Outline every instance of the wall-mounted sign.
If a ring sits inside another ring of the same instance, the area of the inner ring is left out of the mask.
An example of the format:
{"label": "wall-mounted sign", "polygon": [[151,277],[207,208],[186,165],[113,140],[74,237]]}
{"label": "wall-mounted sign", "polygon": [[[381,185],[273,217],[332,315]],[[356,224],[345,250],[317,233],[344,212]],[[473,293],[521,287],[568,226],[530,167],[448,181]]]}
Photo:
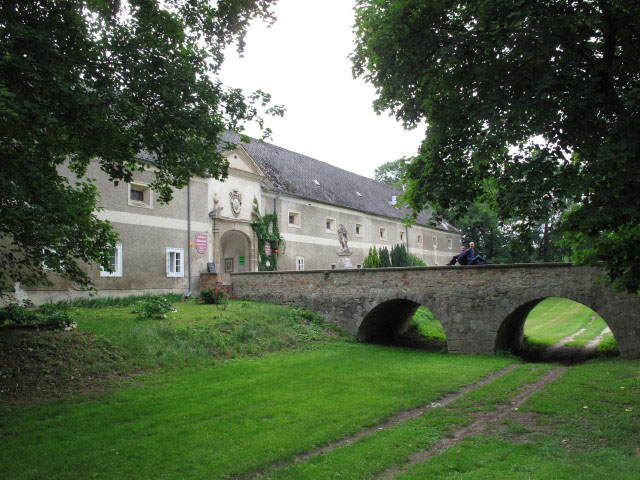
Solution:
{"label": "wall-mounted sign", "polygon": [[215,263],[211,262],[212,263],[207,263],[207,267],[208,273],[216,273],[216,268]]}
{"label": "wall-mounted sign", "polygon": [[207,248],[207,234],[196,234],[196,249],[198,253],[203,254],[206,252]]}
{"label": "wall-mounted sign", "polygon": [[270,255],[272,254],[270,242],[266,242],[265,245],[265,255],[269,256]]}
{"label": "wall-mounted sign", "polygon": [[245,258],[244,256],[240,256],[238,257],[239,261],[239,265],[245,265]]}

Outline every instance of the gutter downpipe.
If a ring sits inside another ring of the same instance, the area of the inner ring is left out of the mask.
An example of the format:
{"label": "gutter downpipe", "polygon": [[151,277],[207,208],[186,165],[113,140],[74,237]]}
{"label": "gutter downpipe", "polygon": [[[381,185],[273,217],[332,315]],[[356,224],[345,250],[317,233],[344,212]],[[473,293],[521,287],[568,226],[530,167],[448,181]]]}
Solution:
{"label": "gutter downpipe", "polygon": [[191,276],[192,272],[191,265],[191,219],[190,200],[191,196],[190,187],[190,178],[187,187],[187,230],[188,234],[187,243],[187,252],[188,274],[188,286],[189,290],[186,296],[187,300],[192,294],[192,280]]}
{"label": "gutter downpipe", "polygon": [[[273,213],[276,214],[277,214],[277,200],[280,196],[280,191],[278,190],[276,190],[276,196],[274,197],[273,206]],[[278,270],[277,265],[277,261],[276,259],[275,270],[276,271]]]}

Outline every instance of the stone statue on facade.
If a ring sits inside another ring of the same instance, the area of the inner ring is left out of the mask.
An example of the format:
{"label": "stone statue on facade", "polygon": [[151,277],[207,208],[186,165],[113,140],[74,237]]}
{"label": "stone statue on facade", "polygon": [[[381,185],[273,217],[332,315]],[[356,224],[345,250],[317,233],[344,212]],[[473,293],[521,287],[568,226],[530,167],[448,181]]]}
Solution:
{"label": "stone statue on facade", "polygon": [[231,210],[234,216],[234,217],[238,217],[240,214],[242,203],[242,195],[238,191],[234,189],[233,191],[229,193]]}
{"label": "stone statue on facade", "polygon": [[352,252],[349,250],[347,242],[347,230],[342,223],[337,230],[340,246],[340,250],[337,254],[339,258],[337,269],[346,269],[353,268],[350,258]]}
{"label": "stone statue on facade", "polygon": [[337,232],[341,249],[341,251],[348,251],[347,238],[347,230],[344,226],[343,224],[340,224],[338,229]]}

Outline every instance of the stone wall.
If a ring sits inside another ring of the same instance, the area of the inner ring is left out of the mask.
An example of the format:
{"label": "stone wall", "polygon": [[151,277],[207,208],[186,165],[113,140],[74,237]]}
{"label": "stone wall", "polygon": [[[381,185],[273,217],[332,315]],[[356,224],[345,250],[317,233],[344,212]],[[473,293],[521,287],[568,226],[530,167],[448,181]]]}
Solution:
{"label": "stone wall", "polygon": [[488,265],[468,267],[432,267],[286,272],[260,272],[232,274],[236,297],[292,305],[317,312],[328,321],[338,325],[353,335],[382,330],[401,331],[419,304],[428,308],[442,324],[447,336],[449,351],[456,352],[489,354],[502,349],[517,350],[521,344],[524,322],[529,311],[542,299],[553,296],[567,298],[581,303],[599,313],[611,329],[623,357],[640,357],[640,299],[637,295],[617,294],[595,280],[603,273],[595,267],[576,267],[569,264],[523,264],[519,265]]}

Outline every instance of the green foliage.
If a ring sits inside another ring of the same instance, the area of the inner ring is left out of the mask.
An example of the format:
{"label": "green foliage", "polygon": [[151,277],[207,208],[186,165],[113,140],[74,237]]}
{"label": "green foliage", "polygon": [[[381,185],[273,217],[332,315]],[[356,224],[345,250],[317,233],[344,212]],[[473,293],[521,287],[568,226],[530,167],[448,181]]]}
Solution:
{"label": "green foliage", "polygon": [[393,268],[394,267],[405,267],[409,265],[407,252],[405,244],[397,244],[392,247],[390,255]]}
{"label": "green foliage", "polygon": [[150,319],[162,319],[167,317],[167,312],[172,311],[173,309],[172,305],[166,298],[159,296],[141,300],[135,303],[132,312],[137,314],[139,320]]}
{"label": "green foliage", "polygon": [[389,185],[399,190],[403,190],[404,186],[404,176],[406,173],[406,167],[410,159],[403,157],[397,160],[384,163],[376,168],[374,174],[374,179],[379,182]]}
{"label": "green foliage", "polygon": [[386,247],[382,247],[379,252],[380,266],[381,267],[391,267],[391,260],[388,248]]}
{"label": "green foliage", "polygon": [[69,301],[64,301],[56,302],[56,305],[60,305],[61,308],[73,308],[96,309],[108,307],[129,307],[134,305],[140,301],[158,297],[161,297],[165,299],[170,303],[182,301],[184,295],[176,293],[166,293],[168,294],[154,295],[149,294],[136,296],[114,297],[84,298],[80,298]]}
{"label": "green foliage", "polygon": [[413,254],[408,254],[407,259],[407,265],[412,267],[415,266],[427,266],[425,262],[420,258],[417,256]]}
{"label": "green foliage", "polygon": [[356,6],[356,47],[352,56],[354,76],[361,76],[375,87],[378,95],[373,107],[377,112],[388,110],[409,127],[424,121],[429,125],[418,155],[407,168],[407,188],[403,201],[416,212],[432,206],[437,218],[453,206],[463,210],[482,196],[488,183],[495,186],[496,212],[501,220],[543,225],[572,206],[557,224],[567,243],[578,251],[576,260],[591,264],[603,263],[612,284],[635,294],[640,288],[640,253],[638,229],[640,222],[640,177],[636,174],[640,159],[640,79],[637,74],[640,69],[640,4],[635,0],[574,2],[549,0],[526,2],[499,0],[493,2],[457,1],[426,2],[419,0],[360,0]]}
{"label": "green foliage", "polygon": [[198,296],[197,301],[206,304],[214,304],[223,306],[226,308],[227,303],[228,305],[229,295],[228,288],[221,286],[216,286],[212,287],[206,288],[201,291]]}
{"label": "green foliage", "polygon": [[[155,180],[150,184],[161,203],[171,201],[173,189],[185,187],[192,176],[225,179],[229,166],[219,150],[223,131],[242,131],[243,124],[254,119],[263,124],[258,108],[266,114],[282,114],[282,107],[267,107],[271,97],[260,90],[246,97],[240,90],[226,87],[217,77],[224,59],[224,48],[235,42],[242,52],[247,25],[256,18],[272,21],[271,7],[275,0],[162,1],[117,1],[16,0],[2,3],[0,14],[0,186],[0,292],[11,291],[15,281],[25,285],[50,284],[50,275],[61,275],[88,289],[93,284],[80,263],[106,264],[118,238],[108,222],[98,219],[97,190],[91,179],[84,178],[90,161],[96,158],[100,169],[113,183],[132,181],[133,173],[144,169],[136,157],[142,152],[154,161]],[[63,174],[78,178],[69,182]]]}
{"label": "green foliage", "polygon": [[7,326],[15,326],[48,330],[60,330],[71,326],[73,322],[69,314],[64,306],[58,304],[46,303],[35,310],[29,302],[23,303],[11,303],[0,309],[0,327]]}
{"label": "green foliage", "polygon": [[374,247],[370,247],[369,252],[363,263],[363,268],[381,268],[381,261],[379,257],[378,252],[375,246]]}
{"label": "green foliage", "polygon": [[[257,199],[254,196],[253,205],[253,212],[254,220],[252,223],[252,229],[256,234],[258,241],[259,271],[273,271],[277,270],[277,264],[278,254],[274,251],[278,249],[283,240],[279,233],[278,221],[278,217],[276,213],[260,215]],[[266,255],[265,244],[270,243],[272,255]]]}

